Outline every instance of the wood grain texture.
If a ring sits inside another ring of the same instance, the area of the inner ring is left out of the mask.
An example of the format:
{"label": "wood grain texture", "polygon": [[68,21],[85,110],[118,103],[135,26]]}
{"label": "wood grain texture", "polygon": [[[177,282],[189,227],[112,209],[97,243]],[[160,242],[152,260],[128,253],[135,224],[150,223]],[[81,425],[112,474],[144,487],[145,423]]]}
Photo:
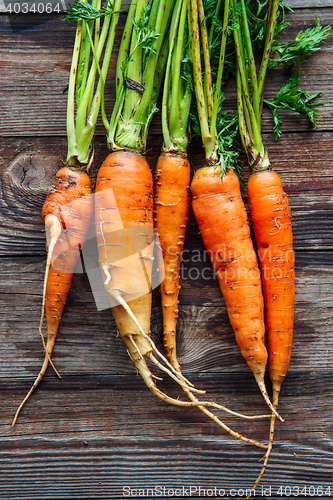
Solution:
{"label": "wood grain texture", "polygon": [[[45,259],[45,240],[40,211],[55,174],[66,155],[65,113],[67,84],[74,29],[61,21],[62,16],[0,16],[0,343],[0,496],[1,500],[100,500],[126,498],[126,485],[137,490],[131,497],[198,498],[204,495],[217,498],[245,498],[245,489],[251,487],[261,467],[262,450],[235,441],[197,410],[172,407],[154,398],[137,374],[116,331],[110,309],[97,311],[87,274],[75,274],[55,345],[53,360],[63,379],[58,379],[50,366],[42,383],[23,410],[16,427],[10,425],[18,405],[28,390],[42,363],[43,352],[38,330]],[[291,497],[326,499],[333,495],[333,347],[332,334],[333,257],[333,167],[332,163],[333,127],[333,37],[331,33],[326,45],[303,66],[299,82],[310,94],[322,90],[326,103],[316,131],[311,131],[305,121],[284,113],[283,135],[277,143],[270,133],[271,117],[265,109],[263,125],[264,140],[274,167],[281,176],[292,207],[296,262],[296,293],[295,332],[292,362],[281,392],[280,411],[287,421],[277,424],[275,446],[265,475],[255,497],[278,499]],[[177,352],[185,374],[200,388],[207,390],[207,397],[218,400],[233,409],[252,415],[268,411],[254,380],[236,345],[219,288],[207,258],[195,220],[191,213],[181,272],[182,284]],[[290,27],[284,31],[282,41],[292,39],[298,31],[312,24],[316,12],[323,24],[333,24],[333,7],[331,1],[291,0],[295,10]],[[269,421],[244,421],[218,412],[225,422],[238,431],[264,442],[268,436]],[[162,322],[159,291],[155,290],[153,296],[152,337],[161,350]],[[157,115],[150,134],[147,157],[153,170],[162,142]],[[93,184],[99,167],[107,153],[103,128],[99,122],[95,142],[95,162],[91,173]],[[270,98],[289,75],[278,69],[270,73],[266,94]],[[169,394],[184,398],[179,388],[165,376],[156,384]],[[198,166],[203,153],[195,143],[190,150],[191,161]],[[236,101],[232,81],[228,88],[227,106],[232,107]],[[107,92],[107,112],[112,111],[113,91],[111,82]],[[249,174],[244,158],[245,181]],[[114,69],[114,62],[110,70],[110,83]]]}

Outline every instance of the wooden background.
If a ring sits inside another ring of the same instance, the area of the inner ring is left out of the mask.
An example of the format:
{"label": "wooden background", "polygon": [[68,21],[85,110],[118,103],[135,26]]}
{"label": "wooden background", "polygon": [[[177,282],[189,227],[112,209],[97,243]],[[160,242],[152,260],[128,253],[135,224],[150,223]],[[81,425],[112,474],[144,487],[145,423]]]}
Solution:
{"label": "wooden background", "polygon": [[[261,450],[234,440],[196,409],[186,410],[160,402],[149,392],[136,372],[116,332],[111,310],[97,311],[86,274],[75,275],[58,334],[53,359],[62,376],[60,381],[50,367],[38,389],[23,410],[16,426],[12,429],[11,422],[17,407],[31,385],[42,363],[43,352],[38,332],[45,253],[44,230],[40,212],[54,175],[66,156],[65,114],[66,96],[74,29],[62,21],[63,15],[6,15],[3,11],[0,15],[0,294],[0,499],[51,500],[123,498],[124,486],[137,489],[136,494],[148,498],[147,488],[166,487],[161,496],[192,497],[214,494],[214,488],[225,490],[225,498],[244,498],[242,491],[251,487],[260,470]],[[296,262],[296,303],[294,344],[291,365],[281,393],[280,411],[287,421],[277,424],[274,450],[265,476],[257,490],[256,497],[285,498],[290,495],[325,499],[333,494],[333,339],[332,334],[333,258],[333,177],[332,152],[333,136],[333,37],[332,33],[321,51],[312,56],[300,73],[300,85],[311,93],[323,90],[326,103],[316,131],[310,130],[304,118],[283,113],[283,137],[276,143],[270,133],[271,119],[266,110],[263,119],[264,139],[274,166],[282,178],[292,208]],[[178,351],[183,371],[198,387],[207,389],[209,395],[233,409],[252,414],[267,412],[253,378],[235,343],[219,288],[211,270],[192,213],[185,247],[180,304]],[[281,37],[283,41],[292,39],[299,30],[314,25],[316,13],[323,24],[333,24],[333,3],[329,0],[294,0],[295,13],[287,16],[291,23]],[[262,441],[268,440],[269,421],[246,422],[220,413],[226,423],[246,435]],[[148,146],[148,161],[153,169],[162,141],[157,118],[152,125]],[[161,311],[158,289],[154,294],[152,322],[153,340],[160,346],[161,332]],[[107,151],[103,126],[99,124],[95,141],[96,160],[92,172],[93,179]],[[281,68],[269,73],[266,96],[272,96],[288,76]],[[158,386],[170,394],[183,397],[176,385],[165,378]],[[107,110],[109,116],[113,101],[113,88],[111,80],[107,92]],[[234,105],[234,91],[230,89],[228,104]]]}

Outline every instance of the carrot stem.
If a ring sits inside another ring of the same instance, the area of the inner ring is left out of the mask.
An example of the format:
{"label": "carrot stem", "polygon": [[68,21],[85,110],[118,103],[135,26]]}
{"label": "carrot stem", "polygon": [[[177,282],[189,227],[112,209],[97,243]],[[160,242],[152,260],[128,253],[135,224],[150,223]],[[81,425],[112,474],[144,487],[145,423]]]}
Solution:
{"label": "carrot stem", "polygon": [[268,30],[266,33],[266,37],[264,51],[261,64],[258,81],[259,88],[258,86],[259,99],[262,100],[263,94],[264,83],[267,69],[268,68],[269,58],[272,46],[275,30],[277,16],[278,12],[279,4],[279,0],[273,0],[273,3],[271,7],[270,12],[269,18],[267,22]]}
{"label": "carrot stem", "polygon": [[67,112],[67,136],[68,146],[67,163],[72,166],[77,166],[77,161],[76,159],[78,155],[77,149],[76,138],[75,122],[74,115],[74,107],[75,85],[81,41],[82,31],[82,21],[78,21],[77,25],[74,45],[73,54],[71,65],[69,83],[68,89]]}
{"label": "carrot stem", "polygon": [[248,23],[246,11],[245,0],[241,0],[242,9],[241,18],[246,47],[247,52],[248,56],[248,61],[250,72],[251,81],[253,96],[252,94],[253,102],[253,106],[254,112],[259,129],[260,129],[260,99],[257,79],[255,63],[252,47],[251,40]]}
{"label": "carrot stem", "polygon": [[211,120],[211,133],[213,137],[216,135],[216,125],[217,115],[219,110],[220,96],[222,81],[224,62],[226,46],[227,37],[228,33],[227,31],[228,27],[229,13],[229,0],[225,0],[224,11],[223,23],[223,27],[220,52],[218,70],[215,90],[213,106]]}
{"label": "carrot stem", "polygon": [[[212,79],[210,61],[210,56],[209,49],[208,38],[205,20],[205,15],[202,0],[197,0],[201,37],[203,58],[205,71],[204,74],[204,90],[206,101],[207,111],[209,124],[211,122],[211,118],[213,107],[213,96]],[[214,136],[211,131],[212,138]]]}
{"label": "carrot stem", "polygon": [[209,126],[209,119],[202,79],[202,72],[200,47],[199,22],[197,0],[188,0],[189,29],[190,41],[193,65],[193,74],[194,84],[197,106],[197,111],[199,119],[201,131],[201,136],[207,160],[217,160],[217,138],[212,136]]}

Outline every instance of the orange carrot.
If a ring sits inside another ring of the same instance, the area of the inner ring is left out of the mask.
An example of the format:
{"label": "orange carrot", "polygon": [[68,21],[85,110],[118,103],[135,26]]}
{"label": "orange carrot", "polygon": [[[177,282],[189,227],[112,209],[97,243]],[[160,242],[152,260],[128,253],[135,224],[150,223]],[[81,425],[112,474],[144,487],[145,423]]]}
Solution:
{"label": "orange carrot", "polygon": [[[273,391],[273,406],[277,410],[280,389],[288,369],[291,356],[294,316],[295,279],[293,243],[291,220],[291,214],[287,196],[283,189],[282,183],[278,174],[272,170],[263,170],[251,174],[247,186],[251,215],[258,247],[265,304],[265,318],[268,342],[269,364],[269,370]],[[269,445],[261,472],[254,486],[258,484],[265,471],[273,442],[276,415],[272,414],[270,430]]]}
{"label": "orange carrot", "polygon": [[176,353],[176,327],[178,315],[178,295],[180,287],[179,275],[181,259],[185,238],[188,215],[189,196],[188,192],[190,180],[190,165],[185,154],[162,153],[159,158],[156,169],[155,187],[155,227],[158,234],[163,255],[165,277],[160,287],[163,316],[163,336],[164,346],[169,359],[174,368],[180,371]]}
{"label": "orange carrot", "polygon": [[48,249],[47,261],[44,281],[42,313],[40,324],[40,335],[43,321],[44,307],[47,323],[47,341],[45,347],[45,358],[41,369],[30,390],[20,405],[15,415],[12,426],[14,425],[23,406],[42,379],[51,357],[59,324],[72,280],[74,270],[80,254],[80,248],[83,246],[91,218],[93,206],[91,191],[91,185],[89,177],[85,171],[64,167],[58,171],[51,191],[48,195],[43,208],[42,215],[47,229]]}
{"label": "orange carrot", "polygon": [[268,405],[272,408],[265,386],[264,377],[267,358],[267,352],[264,342],[265,327],[263,316],[263,300],[259,269],[250,234],[246,211],[241,196],[238,178],[234,172],[229,170],[220,180],[220,167],[202,167],[195,173],[191,186],[193,198],[192,207],[207,251],[211,260],[223,294],[229,317],[238,344],[242,354],[252,371],[263,395]]}

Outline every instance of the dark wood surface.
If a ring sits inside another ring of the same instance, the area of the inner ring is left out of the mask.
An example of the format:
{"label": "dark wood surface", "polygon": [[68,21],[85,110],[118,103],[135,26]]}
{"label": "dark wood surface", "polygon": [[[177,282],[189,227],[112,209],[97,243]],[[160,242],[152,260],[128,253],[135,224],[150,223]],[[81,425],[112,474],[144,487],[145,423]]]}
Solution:
{"label": "dark wood surface", "polygon": [[[225,491],[225,498],[242,498],[242,491],[251,487],[260,469],[261,450],[234,440],[197,410],[176,408],[159,401],[149,392],[136,372],[116,331],[110,308],[98,312],[86,274],[75,275],[61,323],[53,357],[54,362],[62,377],[60,381],[50,367],[40,386],[23,410],[16,426],[12,429],[11,422],[17,407],[29,388],[41,365],[43,353],[38,331],[45,257],[44,230],[40,212],[54,175],[66,156],[65,114],[67,85],[71,56],[74,28],[62,22],[63,15],[1,15],[0,20],[0,336],[0,500],[53,500],[122,498],[128,491],[124,487],[136,489],[136,494],[148,498],[153,487],[155,495],[193,498]],[[324,45],[304,66],[300,74],[300,85],[311,93],[323,91],[326,103],[316,131],[309,130],[305,119],[284,113],[283,137],[276,143],[270,133],[271,119],[266,110],[263,119],[264,139],[276,169],[281,176],[292,207],[296,263],[296,295],[295,328],[292,362],[281,392],[280,411],[286,422],[277,424],[275,445],[267,471],[256,493],[256,498],[285,498],[291,496],[326,498],[333,495],[333,347],[332,332],[333,258],[333,167],[332,163],[333,127],[333,34]],[[179,358],[185,374],[200,388],[206,389],[209,396],[236,410],[256,415],[267,411],[255,382],[236,346],[218,285],[204,251],[197,226],[191,213],[185,248],[182,276],[178,344]],[[323,24],[333,24],[333,6],[331,1],[294,0],[295,13],[287,16],[291,23],[281,38],[288,41],[301,29],[314,24],[316,12]],[[219,413],[228,425],[250,437],[267,441],[269,421],[247,422]],[[162,141],[157,118],[152,125],[148,146],[148,160],[153,170]],[[161,316],[159,292],[155,289],[153,299],[152,336],[161,348]],[[103,128],[99,122],[95,142],[96,160],[91,174],[94,180],[99,165],[107,153]],[[289,75],[279,69],[269,73],[266,91],[269,97]],[[176,385],[165,377],[159,386],[171,395],[183,397]],[[113,102],[113,87],[111,81],[107,91],[107,110],[109,115]],[[231,107],[235,101],[234,89],[229,85],[228,103]]]}

